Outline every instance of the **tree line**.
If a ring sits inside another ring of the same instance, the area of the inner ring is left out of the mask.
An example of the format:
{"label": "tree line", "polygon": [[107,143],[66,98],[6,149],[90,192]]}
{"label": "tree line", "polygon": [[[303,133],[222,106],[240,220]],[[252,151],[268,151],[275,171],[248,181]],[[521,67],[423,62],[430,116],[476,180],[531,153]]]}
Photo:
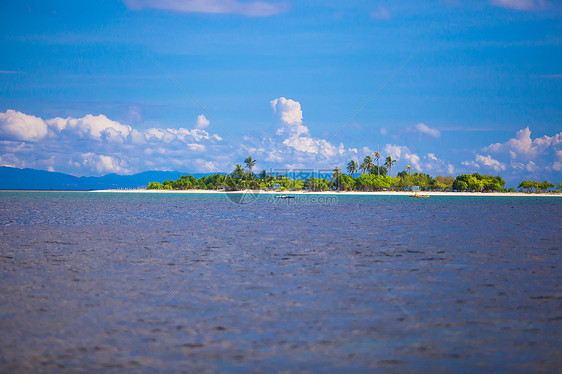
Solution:
{"label": "tree line", "polygon": [[[478,173],[468,174],[462,174],[455,177],[438,175],[434,178],[428,174],[417,172],[412,173],[412,166],[408,165],[394,177],[390,176],[390,172],[397,162],[389,156],[384,159],[383,166],[379,165],[380,156],[379,152],[374,152],[374,158],[367,155],[361,164],[352,159],[347,165],[347,175],[337,167],[324,175],[305,174],[292,178],[282,173],[269,173],[264,169],[256,175],[253,170],[257,161],[250,156],[244,160],[244,167],[238,163],[230,174],[223,174],[219,173],[202,177],[198,179],[191,175],[183,175],[175,181],[167,180],[161,183],[157,182],[150,182],[146,188],[151,189],[188,190],[188,189],[233,191],[251,189],[290,191],[306,190],[311,191],[377,191],[386,190],[405,191],[416,185],[423,191],[461,191],[484,192],[517,192],[514,188],[506,189],[504,180],[500,176],[482,175]],[[550,182],[523,181],[517,188],[529,192],[546,192],[552,190],[557,186]],[[557,187],[562,191],[562,182]]]}

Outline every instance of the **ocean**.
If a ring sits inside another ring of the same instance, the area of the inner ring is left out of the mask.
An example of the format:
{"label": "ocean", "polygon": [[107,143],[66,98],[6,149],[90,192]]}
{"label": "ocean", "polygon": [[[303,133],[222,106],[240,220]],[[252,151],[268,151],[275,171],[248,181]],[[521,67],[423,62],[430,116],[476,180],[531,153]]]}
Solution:
{"label": "ocean", "polygon": [[413,199],[403,196],[304,195],[296,199],[277,199],[271,195],[260,195],[237,201],[220,194],[138,194],[71,192],[0,192],[0,372],[13,372],[299,372],[354,373],[367,372],[556,372],[562,365],[562,198],[453,196]]}

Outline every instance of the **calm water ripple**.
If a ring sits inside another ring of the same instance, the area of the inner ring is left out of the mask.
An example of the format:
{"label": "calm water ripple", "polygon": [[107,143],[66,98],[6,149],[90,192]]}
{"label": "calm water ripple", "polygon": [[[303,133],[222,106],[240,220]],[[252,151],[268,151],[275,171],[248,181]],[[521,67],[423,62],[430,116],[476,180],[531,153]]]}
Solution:
{"label": "calm water ripple", "polygon": [[523,197],[437,197],[416,200],[401,196],[337,196],[337,201],[318,203],[271,202],[267,195],[248,205],[234,204],[222,195],[188,194],[109,194],[42,192],[0,192],[0,372],[97,372],[101,371],[132,372],[345,372],[558,371],[562,365],[562,199]]}

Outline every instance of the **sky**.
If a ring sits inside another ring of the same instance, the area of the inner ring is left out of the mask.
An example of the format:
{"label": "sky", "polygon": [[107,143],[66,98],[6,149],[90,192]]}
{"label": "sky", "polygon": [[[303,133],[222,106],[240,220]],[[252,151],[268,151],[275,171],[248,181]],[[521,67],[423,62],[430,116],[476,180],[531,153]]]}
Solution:
{"label": "sky", "polygon": [[411,165],[413,170],[439,176],[473,173],[500,175],[512,186],[525,179],[562,181],[562,3],[551,0],[436,0],[432,1],[288,0],[169,0],[3,1],[0,9],[0,165],[62,172],[79,176],[96,176],[110,173],[131,174],[149,170],[175,170],[185,172],[229,172],[251,154],[258,170],[344,168],[351,159],[358,161],[378,150],[383,158],[389,155],[398,161],[392,175]]}

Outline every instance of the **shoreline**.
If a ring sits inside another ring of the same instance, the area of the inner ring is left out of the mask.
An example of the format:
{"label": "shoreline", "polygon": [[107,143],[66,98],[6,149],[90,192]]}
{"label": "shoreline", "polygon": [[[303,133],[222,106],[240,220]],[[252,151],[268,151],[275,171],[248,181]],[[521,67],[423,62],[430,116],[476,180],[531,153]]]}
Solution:
{"label": "shoreline", "polygon": [[[252,190],[233,191],[199,190],[158,190],[136,189],[109,189],[105,190],[98,190],[86,191],[94,193],[127,193],[170,194],[238,194],[250,193],[269,195],[322,195],[345,196],[406,196],[413,195],[413,192],[403,191],[345,191],[337,192],[331,191],[319,192],[297,191],[274,191]],[[503,196],[510,197],[562,197],[562,193],[539,193],[541,194],[515,192],[511,193],[499,192],[448,192],[426,191],[417,193],[420,195],[439,196],[462,196],[485,197]]]}

